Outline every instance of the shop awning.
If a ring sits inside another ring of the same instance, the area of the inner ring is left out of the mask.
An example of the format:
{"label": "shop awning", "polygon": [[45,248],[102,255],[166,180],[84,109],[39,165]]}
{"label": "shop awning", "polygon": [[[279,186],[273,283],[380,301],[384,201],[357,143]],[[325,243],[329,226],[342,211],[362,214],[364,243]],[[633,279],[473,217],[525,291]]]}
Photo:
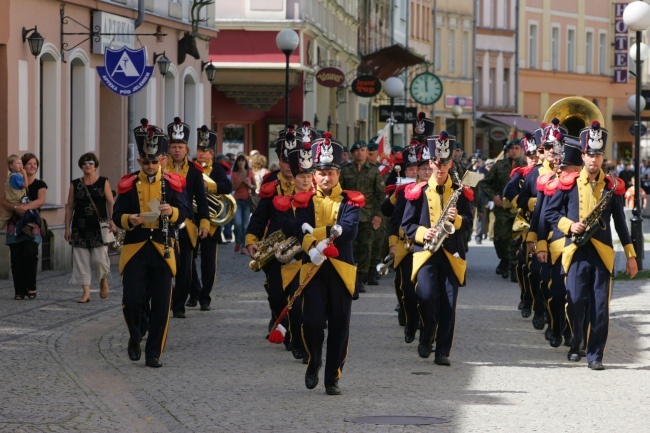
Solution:
{"label": "shop awning", "polygon": [[484,114],[481,118],[489,123],[495,123],[503,125],[507,127],[513,127],[517,130],[524,132],[532,132],[541,126],[541,124],[537,122],[522,116],[512,115],[490,115]]}
{"label": "shop awning", "polygon": [[425,59],[406,48],[397,44],[392,46],[384,48],[366,55],[361,58],[361,62],[359,68],[362,71],[370,73],[376,76],[382,80],[385,80],[390,77],[397,76],[407,67],[425,63]]}

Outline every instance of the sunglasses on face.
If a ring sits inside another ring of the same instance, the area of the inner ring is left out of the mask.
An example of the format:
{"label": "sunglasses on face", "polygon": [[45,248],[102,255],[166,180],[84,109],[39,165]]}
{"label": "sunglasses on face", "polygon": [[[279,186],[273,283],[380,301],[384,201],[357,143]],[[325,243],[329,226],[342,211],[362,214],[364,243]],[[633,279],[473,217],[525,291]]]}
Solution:
{"label": "sunglasses on face", "polygon": [[159,163],[159,160],[157,159],[153,159],[155,160],[141,160],[142,165],[147,165],[154,164],[154,165]]}
{"label": "sunglasses on face", "polygon": [[96,163],[92,160],[88,160],[90,161],[84,161],[83,165],[88,166],[94,166],[95,164]]}

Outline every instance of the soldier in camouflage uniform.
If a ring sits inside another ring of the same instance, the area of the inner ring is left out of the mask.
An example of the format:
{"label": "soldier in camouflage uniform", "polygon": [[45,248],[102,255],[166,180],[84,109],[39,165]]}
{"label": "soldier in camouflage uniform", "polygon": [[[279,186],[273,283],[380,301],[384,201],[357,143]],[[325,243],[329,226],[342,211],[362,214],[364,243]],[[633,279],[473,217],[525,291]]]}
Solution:
{"label": "soldier in camouflage uniform", "polygon": [[[389,218],[382,215],[382,221],[379,228],[375,233],[371,252],[372,250],[366,284],[369,285],[378,285],[379,275],[376,268],[381,261],[388,253],[388,241],[387,236],[388,230]],[[368,144],[368,162],[377,167],[380,172],[384,186],[390,173],[390,167],[379,162],[379,153],[378,146],[376,141],[377,137],[372,137]],[[385,197],[385,193],[382,199],[382,204]]]}
{"label": "soldier in camouflage uniform", "polygon": [[516,262],[516,254],[512,237],[512,227],[516,214],[512,212],[508,202],[504,203],[502,199],[503,190],[509,181],[512,169],[519,166],[524,166],[525,162],[521,158],[521,146],[518,138],[510,141],[504,147],[504,158],[496,162],[487,175],[480,183],[487,198],[494,202],[494,213],[496,218],[494,230],[494,246],[500,261],[495,272],[507,280],[514,269]]}
{"label": "soldier in camouflage uniform", "polygon": [[357,263],[357,282],[360,292],[365,292],[364,282],[367,276],[375,233],[380,226],[382,221],[380,208],[384,198],[384,182],[377,167],[367,162],[368,152],[367,144],[363,141],[356,141],[351,148],[353,161],[341,168],[340,184],[343,189],[357,191],[363,194],[366,200],[366,205],[361,210],[358,234],[353,245],[354,256]]}

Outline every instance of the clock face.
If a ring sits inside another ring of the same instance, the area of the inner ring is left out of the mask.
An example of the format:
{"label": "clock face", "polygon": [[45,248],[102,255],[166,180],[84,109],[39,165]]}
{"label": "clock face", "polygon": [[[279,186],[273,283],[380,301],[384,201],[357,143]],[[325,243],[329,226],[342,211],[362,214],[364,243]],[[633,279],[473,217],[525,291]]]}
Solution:
{"label": "clock face", "polygon": [[410,87],[410,91],[413,98],[419,103],[423,105],[431,105],[438,101],[442,95],[443,87],[441,80],[435,75],[429,72],[425,72],[416,76],[412,81]]}

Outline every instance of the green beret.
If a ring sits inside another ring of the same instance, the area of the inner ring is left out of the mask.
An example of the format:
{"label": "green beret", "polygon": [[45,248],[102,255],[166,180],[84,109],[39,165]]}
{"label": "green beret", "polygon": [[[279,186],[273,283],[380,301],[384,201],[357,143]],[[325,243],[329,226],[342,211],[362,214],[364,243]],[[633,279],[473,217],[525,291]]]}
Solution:
{"label": "green beret", "polygon": [[358,149],[368,146],[366,142],[362,140],[360,140],[356,142],[351,146],[350,151],[353,152]]}
{"label": "green beret", "polygon": [[376,151],[378,148],[378,144],[374,141],[370,141],[370,143],[368,143],[368,150],[371,151]]}

